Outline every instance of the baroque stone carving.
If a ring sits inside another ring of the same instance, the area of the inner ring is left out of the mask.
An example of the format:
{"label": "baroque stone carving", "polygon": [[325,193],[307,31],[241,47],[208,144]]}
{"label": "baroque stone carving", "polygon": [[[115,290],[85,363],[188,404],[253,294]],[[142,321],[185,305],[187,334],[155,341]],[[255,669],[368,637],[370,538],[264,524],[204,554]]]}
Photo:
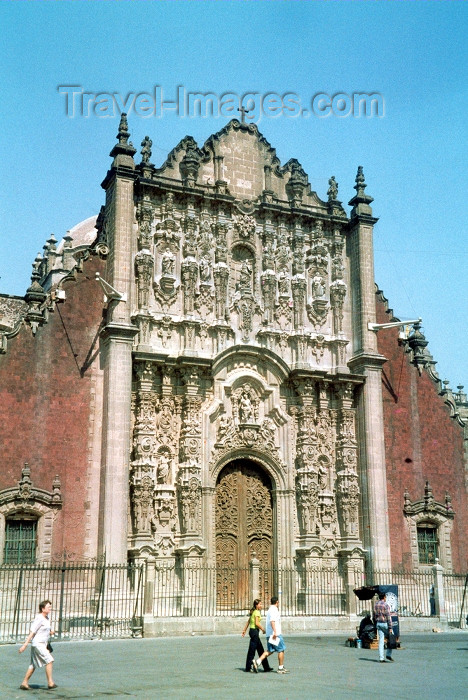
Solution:
{"label": "baroque stone carving", "polygon": [[240,448],[251,449],[254,447],[258,451],[269,455],[284,468],[284,466],[279,449],[276,444],[276,436],[277,430],[276,425],[272,418],[266,417],[261,424],[249,423],[237,423],[235,418],[231,418],[221,415],[218,423],[217,434],[217,441],[211,454],[210,466],[212,467],[222,458],[231,452]]}
{"label": "baroque stone carving", "polygon": [[16,486],[0,490],[0,506],[10,503],[14,503],[22,510],[27,510],[34,506],[35,503],[43,504],[51,508],[61,508],[62,504],[61,483],[58,475],[56,475],[52,483],[52,491],[48,491],[34,486],[31,477],[31,469],[28,463],[25,463],[21,473],[21,477]]}
{"label": "baroque stone carving", "polygon": [[155,295],[163,309],[167,309],[175,301],[179,286],[176,282],[175,269],[175,256],[168,247],[161,256],[161,274],[159,278],[159,282],[155,282],[154,286],[155,290]]}
{"label": "baroque stone carving", "polygon": [[154,266],[154,258],[148,249],[142,249],[137,254],[135,258],[135,271],[137,280],[138,298],[138,307],[144,310],[148,309],[149,299],[149,294]]}
{"label": "baroque stone carving", "polygon": [[238,217],[236,226],[238,231],[241,238],[248,239],[254,235],[256,228],[256,222],[254,217],[249,215],[243,215]]}
{"label": "baroque stone carving", "polygon": [[258,423],[259,409],[259,398],[256,391],[248,381],[235,390],[232,395],[232,407],[233,417],[236,424],[245,423]]}
{"label": "baroque stone carving", "polygon": [[18,333],[21,326],[22,322],[26,315],[28,306],[24,300],[20,299],[0,297],[0,353],[6,352],[8,338],[14,337]]}

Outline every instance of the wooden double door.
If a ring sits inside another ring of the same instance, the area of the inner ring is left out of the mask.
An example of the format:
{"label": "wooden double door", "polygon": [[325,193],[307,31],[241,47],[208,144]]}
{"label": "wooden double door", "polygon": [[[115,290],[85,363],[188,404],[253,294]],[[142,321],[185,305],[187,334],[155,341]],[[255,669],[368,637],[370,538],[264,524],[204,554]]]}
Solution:
{"label": "wooden double door", "polygon": [[261,569],[260,584],[261,595],[270,595],[272,580],[273,556],[273,506],[271,481],[268,475],[253,462],[246,460],[238,460],[226,466],[220,473],[216,487],[216,515],[215,519],[216,529],[217,605],[222,608],[243,610],[251,605],[251,594],[249,576],[249,563],[254,555],[260,562]]}

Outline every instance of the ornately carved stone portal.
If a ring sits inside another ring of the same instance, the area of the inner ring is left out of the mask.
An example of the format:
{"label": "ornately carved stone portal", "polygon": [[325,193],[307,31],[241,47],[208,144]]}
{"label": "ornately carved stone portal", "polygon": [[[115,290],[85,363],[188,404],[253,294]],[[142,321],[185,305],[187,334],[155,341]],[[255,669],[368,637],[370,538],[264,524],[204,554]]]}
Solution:
{"label": "ornately carved stone portal", "polygon": [[[199,561],[243,569],[254,551],[264,567],[292,565],[297,557],[314,567],[324,561],[337,572],[341,562],[362,557],[359,506],[359,484],[354,393],[363,376],[350,374],[346,361],[350,337],[349,260],[346,254],[347,217],[338,200],[336,183],[327,203],[311,191],[301,166],[294,160],[281,167],[272,148],[255,128],[233,121],[200,150],[190,137],[181,142],[158,171],[150,164],[147,143],[135,188],[138,250],[134,256],[135,289],[132,319],[139,330],[134,349],[133,434],[130,481],[131,501],[131,550],[134,557],[154,556],[158,559]],[[239,183],[243,151],[263,163],[247,194]],[[105,212],[101,218],[101,237],[107,238]]]}

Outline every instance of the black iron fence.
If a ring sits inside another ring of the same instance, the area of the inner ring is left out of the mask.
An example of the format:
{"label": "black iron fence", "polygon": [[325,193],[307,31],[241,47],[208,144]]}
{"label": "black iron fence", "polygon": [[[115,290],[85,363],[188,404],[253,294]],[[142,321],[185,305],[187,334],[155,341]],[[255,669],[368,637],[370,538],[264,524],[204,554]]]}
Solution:
{"label": "black iron fence", "polygon": [[34,565],[0,565],[0,642],[11,642],[24,640],[29,632],[30,623],[38,611],[38,603],[44,599],[50,599],[53,605],[51,619],[58,639],[74,638],[103,638],[128,637],[143,633],[142,607],[144,580],[144,570],[143,566],[109,565],[93,563],[81,564],[65,563],[61,565],[40,564]]}
{"label": "black iron fence", "polygon": [[352,589],[366,585],[397,584],[399,588],[399,612],[402,617],[427,617],[438,614],[440,604],[450,625],[467,627],[468,605],[468,576],[427,572],[375,571],[366,575],[359,570],[317,567],[263,569],[258,562],[246,569],[223,568],[204,565],[182,566],[179,561],[153,562],[146,565],[108,565],[97,563],[76,564],[0,565],[0,643],[25,640],[40,600],[50,598],[53,604],[52,623],[59,639],[134,637],[143,633],[143,608],[150,618],[173,617],[223,617],[247,614],[254,597],[260,596],[266,605],[272,595],[280,596],[282,615],[287,616],[345,616],[352,612],[360,613],[364,605],[357,601]]}
{"label": "black iron fence", "polygon": [[443,574],[444,587],[445,607],[448,622],[455,626],[463,629],[468,627],[468,574],[464,575],[460,574]]}
{"label": "black iron fence", "polygon": [[402,617],[428,617],[435,614],[434,602],[434,576],[432,571],[422,572],[380,571],[375,571],[367,576],[367,585],[381,585],[394,584],[398,585],[399,605],[399,615]]}
{"label": "black iron fence", "polygon": [[[157,566],[151,575],[154,604],[153,613],[155,617],[190,617],[233,616],[247,613],[251,606],[253,597],[260,596],[266,604],[273,594],[280,596],[282,613],[289,616],[341,616],[347,614],[349,589],[336,568],[309,569],[299,570],[293,568],[257,569],[238,569],[201,565],[178,568],[175,563]],[[362,574],[356,572],[356,577],[352,582],[352,588],[362,584]]]}
{"label": "black iron fence", "polygon": [[468,605],[468,575],[442,573],[440,582],[437,581],[432,569],[426,572],[376,571],[367,575],[366,585],[376,585],[397,584],[399,596],[399,616],[404,617],[437,617],[441,614],[451,626],[463,628],[467,627]]}

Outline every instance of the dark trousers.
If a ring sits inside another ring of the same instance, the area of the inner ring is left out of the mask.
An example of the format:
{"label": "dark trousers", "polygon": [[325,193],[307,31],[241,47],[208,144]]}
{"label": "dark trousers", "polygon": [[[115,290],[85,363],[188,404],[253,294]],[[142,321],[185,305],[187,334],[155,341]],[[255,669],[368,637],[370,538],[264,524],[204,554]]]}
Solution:
{"label": "dark trousers", "polygon": [[[246,662],[246,672],[250,671],[250,669],[257,650],[259,657],[264,653],[264,648],[260,640],[260,634],[258,628],[253,629],[249,627],[249,632],[250,642],[247,655]],[[265,658],[262,663],[264,671],[268,671],[270,668],[269,663],[267,658]]]}

